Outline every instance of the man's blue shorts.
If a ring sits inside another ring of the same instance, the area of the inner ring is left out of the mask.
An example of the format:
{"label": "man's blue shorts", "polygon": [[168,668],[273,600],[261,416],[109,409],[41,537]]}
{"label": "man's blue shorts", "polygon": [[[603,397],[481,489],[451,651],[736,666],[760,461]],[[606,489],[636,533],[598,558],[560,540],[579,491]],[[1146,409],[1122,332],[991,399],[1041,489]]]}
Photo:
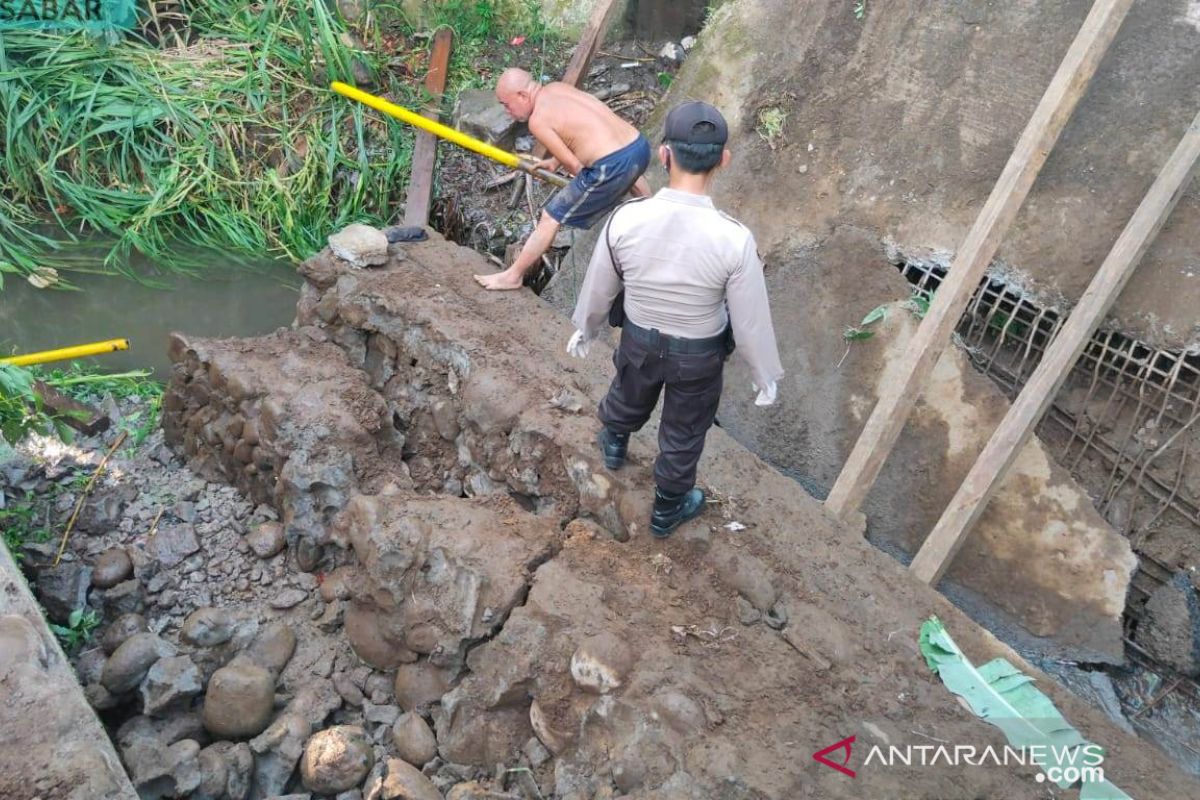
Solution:
{"label": "man's blue shorts", "polygon": [[598,160],[590,166],[584,168],[546,204],[545,211],[562,225],[577,228],[589,228],[617,205],[646,169],[650,159],[650,144],[643,134],[639,136],[634,142]]}

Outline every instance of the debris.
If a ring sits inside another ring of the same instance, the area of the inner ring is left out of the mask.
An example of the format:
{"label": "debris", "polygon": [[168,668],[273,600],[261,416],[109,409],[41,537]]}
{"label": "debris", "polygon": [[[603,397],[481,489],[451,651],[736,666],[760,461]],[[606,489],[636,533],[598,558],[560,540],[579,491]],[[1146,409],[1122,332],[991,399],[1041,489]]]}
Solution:
{"label": "debris", "polygon": [[583,409],[583,402],[575,392],[568,388],[563,387],[553,394],[548,401],[547,405],[553,408],[557,408],[566,412],[574,414],[580,413]]}
{"label": "debris", "polygon": [[[1048,697],[1035,687],[1033,679],[1025,675],[1003,658],[997,658],[978,668],[970,662],[950,636],[937,616],[928,619],[921,627],[919,646],[929,668],[937,674],[948,689],[960,698],[974,714],[1001,729],[1012,746],[1020,748],[1036,747],[1045,755],[1038,764],[1042,769],[1070,767],[1087,760],[1085,747],[1095,747],[1065,720]],[[1084,770],[1080,797],[1110,800],[1130,800],[1126,794],[1102,779],[1097,781],[1089,770]],[[1061,788],[1069,788],[1076,780],[1058,782]]]}
{"label": "debris", "polygon": [[736,521],[730,521],[722,527],[734,533],[735,533],[747,530],[747,526],[740,522]]}

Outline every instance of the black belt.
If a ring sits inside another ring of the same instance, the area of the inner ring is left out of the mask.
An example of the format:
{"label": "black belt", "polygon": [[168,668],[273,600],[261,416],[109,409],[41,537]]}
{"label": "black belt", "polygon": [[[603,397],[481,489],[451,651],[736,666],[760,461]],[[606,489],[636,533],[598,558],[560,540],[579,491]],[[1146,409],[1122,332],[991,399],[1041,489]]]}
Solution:
{"label": "black belt", "polygon": [[701,339],[689,339],[662,334],[658,329],[646,329],[636,325],[627,316],[622,329],[625,335],[660,352],[682,354],[700,354],[723,350],[725,346],[725,333]]}

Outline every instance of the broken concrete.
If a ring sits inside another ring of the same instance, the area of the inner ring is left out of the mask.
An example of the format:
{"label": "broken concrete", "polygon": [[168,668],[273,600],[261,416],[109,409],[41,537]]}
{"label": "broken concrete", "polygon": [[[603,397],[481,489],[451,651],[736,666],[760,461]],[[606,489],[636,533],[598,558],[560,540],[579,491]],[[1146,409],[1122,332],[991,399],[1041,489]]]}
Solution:
{"label": "broken concrete", "polygon": [[66,657],[47,625],[17,566],[4,546],[0,546],[0,697],[5,698],[0,704],[0,796],[16,798],[28,797],[61,798],[65,800],[135,800],[138,796],[121,766],[118,756],[83,694]]}
{"label": "broken concrete", "polygon": [[1200,677],[1200,597],[1191,579],[1185,571],[1181,571],[1154,593],[1146,604],[1144,617],[1139,623],[1136,635],[1136,642],[1160,662],[1169,666],[1180,674],[1189,677]]}
{"label": "broken concrete", "polygon": [[[818,0],[798,6],[762,0],[724,4],[713,13],[696,47],[645,127],[656,135],[666,109],[682,98],[704,98],[721,108],[730,123],[733,162],[716,181],[716,201],[755,231],[761,250],[775,267],[788,265],[788,251],[804,242],[825,240],[837,225],[851,224],[913,256],[928,256],[948,263],[992,188],[1025,125],[1090,8],[1091,2],[966,3],[901,0],[867,9],[865,21],[856,20],[841,0]],[[1151,0],[1133,6],[998,253],[997,269],[1049,305],[1067,309],[1079,296],[1200,106],[1200,29],[1181,0]],[[1195,311],[1200,292],[1200,187],[1190,186],[1112,311],[1110,325],[1155,346],[1183,348],[1200,344],[1200,324]],[[773,108],[787,115],[774,136],[760,124],[759,114]]]}

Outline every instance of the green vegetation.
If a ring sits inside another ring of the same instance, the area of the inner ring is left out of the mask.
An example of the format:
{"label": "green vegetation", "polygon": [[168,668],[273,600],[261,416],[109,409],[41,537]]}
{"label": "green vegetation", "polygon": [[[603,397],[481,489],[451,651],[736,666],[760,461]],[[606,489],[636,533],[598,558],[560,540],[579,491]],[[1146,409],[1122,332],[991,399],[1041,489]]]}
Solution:
{"label": "green vegetation", "polygon": [[38,543],[48,541],[51,537],[49,518],[51,503],[44,498],[40,504],[32,494],[26,493],[24,499],[0,509],[0,527],[3,531],[5,545],[15,561],[19,562],[24,559],[23,546],[28,543]]}
{"label": "green vegetation", "polygon": [[70,655],[78,651],[80,647],[91,640],[93,632],[100,624],[100,619],[96,611],[88,609],[86,612],[82,608],[73,610],[69,616],[68,625],[64,626],[49,623],[49,627],[59,640],[64,649]]}
{"label": "green vegetation", "polygon": [[50,415],[34,388],[34,382],[39,381],[83,403],[98,404],[106,395],[118,400],[136,397],[140,408],[125,415],[119,422],[119,428],[128,431],[131,446],[138,446],[158,425],[163,388],[161,384],[148,379],[149,371],[134,371],[117,374],[103,374],[75,363],[66,369],[45,370],[37,368],[29,369],[0,364],[0,437],[11,444],[16,444],[31,433],[48,434],[53,432],[66,441],[71,441],[72,432],[62,417]]}
{"label": "green vegetation", "polygon": [[[66,284],[68,270],[127,272],[133,250],[182,272],[202,272],[200,256],[184,257],[180,251],[198,248],[261,259],[264,254],[299,260],[319,250],[328,233],[356,220],[387,225],[402,201],[411,160],[412,130],[327,91],[331,79],[358,84],[410,107],[421,104],[428,43],[394,6],[378,5],[351,27],[323,2],[272,0],[251,4],[225,0],[190,0],[183,5],[182,26],[113,42],[85,35],[16,31],[0,33],[0,288],[5,273],[27,276],[37,285]],[[475,60],[488,42],[507,41],[509,31],[491,1],[453,0],[435,6],[435,23],[448,22],[458,32],[447,103],[460,88],[483,79]],[[82,245],[94,234],[114,243],[100,259],[84,253]],[[535,12],[523,19],[526,37],[550,38]]]}
{"label": "green vegetation", "polygon": [[782,135],[783,127],[788,115],[782,107],[771,106],[760,110],[758,116],[758,125],[756,130],[762,139],[774,150],[776,142]]}

